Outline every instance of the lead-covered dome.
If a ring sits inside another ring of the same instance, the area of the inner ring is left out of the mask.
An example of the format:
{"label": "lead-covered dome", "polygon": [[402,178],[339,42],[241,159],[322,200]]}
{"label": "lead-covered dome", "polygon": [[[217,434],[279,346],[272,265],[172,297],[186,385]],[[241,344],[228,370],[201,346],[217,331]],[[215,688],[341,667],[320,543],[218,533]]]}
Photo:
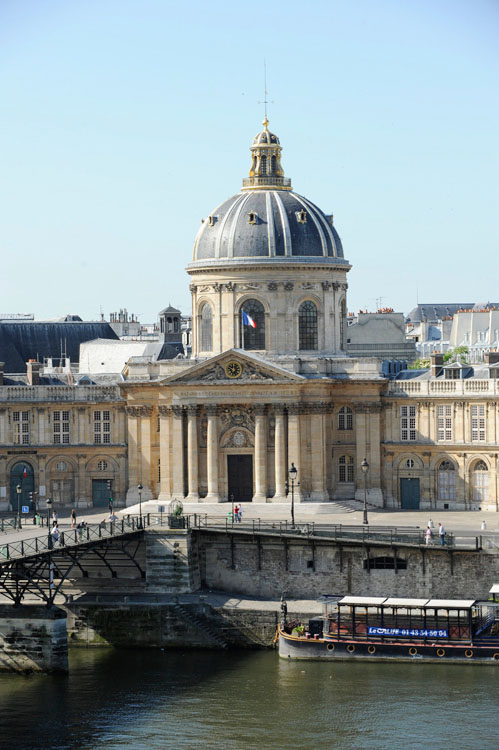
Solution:
{"label": "lead-covered dome", "polygon": [[292,191],[290,179],[285,178],[281,162],[281,147],[278,137],[268,130],[268,121],[265,117],[263,130],[254,137],[251,148],[252,160],[248,178],[244,179],[241,192],[233,196],[220,205],[203,221],[194,244],[193,263],[209,261],[250,258],[268,259],[317,257],[342,259],[345,264],[341,240],[333,225],[332,216],[325,214],[312,202]]}

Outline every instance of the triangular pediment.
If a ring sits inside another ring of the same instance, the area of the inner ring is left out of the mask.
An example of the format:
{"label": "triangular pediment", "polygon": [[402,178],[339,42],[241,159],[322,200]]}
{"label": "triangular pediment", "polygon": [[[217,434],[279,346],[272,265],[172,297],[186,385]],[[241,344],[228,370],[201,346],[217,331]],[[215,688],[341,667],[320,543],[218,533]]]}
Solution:
{"label": "triangular pediment", "polygon": [[272,364],[260,357],[242,350],[232,349],[194,365],[180,374],[172,376],[162,381],[163,384],[189,384],[196,383],[225,384],[292,383],[303,382],[304,378],[277,365]]}

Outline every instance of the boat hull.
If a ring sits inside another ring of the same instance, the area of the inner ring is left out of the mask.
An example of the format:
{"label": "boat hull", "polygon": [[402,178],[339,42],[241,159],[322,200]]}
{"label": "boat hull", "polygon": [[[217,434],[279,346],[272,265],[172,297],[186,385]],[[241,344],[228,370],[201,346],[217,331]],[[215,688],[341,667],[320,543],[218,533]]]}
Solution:
{"label": "boat hull", "polygon": [[366,641],[342,639],[338,640],[321,638],[309,639],[290,635],[279,630],[279,656],[283,658],[310,660],[355,660],[386,661],[422,663],[456,663],[494,665],[499,666],[499,644],[483,646],[479,645],[439,643],[400,642],[373,640]]}

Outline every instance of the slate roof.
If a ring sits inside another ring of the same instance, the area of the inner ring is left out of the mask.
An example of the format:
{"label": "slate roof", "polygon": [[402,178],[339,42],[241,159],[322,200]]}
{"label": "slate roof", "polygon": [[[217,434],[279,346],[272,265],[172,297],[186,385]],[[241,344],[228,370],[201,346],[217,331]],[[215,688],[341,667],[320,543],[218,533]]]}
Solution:
{"label": "slate roof", "polygon": [[23,373],[26,369],[26,362],[30,359],[38,359],[41,363],[44,357],[60,358],[62,350],[74,365],[79,362],[79,348],[81,343],[98,338],[116,340],[120,339],[107,322],[26,322],[1,321],[0,326],[0,362],[5,362],[4,373]]}

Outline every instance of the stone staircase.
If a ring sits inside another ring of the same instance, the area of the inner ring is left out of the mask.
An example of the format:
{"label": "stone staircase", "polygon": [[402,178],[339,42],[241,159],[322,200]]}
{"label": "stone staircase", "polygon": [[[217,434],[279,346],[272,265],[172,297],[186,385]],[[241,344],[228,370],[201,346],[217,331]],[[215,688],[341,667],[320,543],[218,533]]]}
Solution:
{"label": "stone staircase", "polygon": [[171,593],[176,594],[189,593],[200,584],[192,579],[196,576],[197,566],[190,564],[191,560],[190,540],[188,534],[184,531],[168,531],[161,529],[148,531],[146,557],[146,593]]}
{"label": "stone staircase", "polygon": [[[227,649],[229,644],[222,634],[221,630],[216,630],[207,620],[200,617],[191,609],[177,602],[174,606],[175,610],[181,618],[191,625],[195,625],[197,629],[207,636],[210,642],[211,640],[218,648]],[[208,642],[207,645],[213,645]]]}

